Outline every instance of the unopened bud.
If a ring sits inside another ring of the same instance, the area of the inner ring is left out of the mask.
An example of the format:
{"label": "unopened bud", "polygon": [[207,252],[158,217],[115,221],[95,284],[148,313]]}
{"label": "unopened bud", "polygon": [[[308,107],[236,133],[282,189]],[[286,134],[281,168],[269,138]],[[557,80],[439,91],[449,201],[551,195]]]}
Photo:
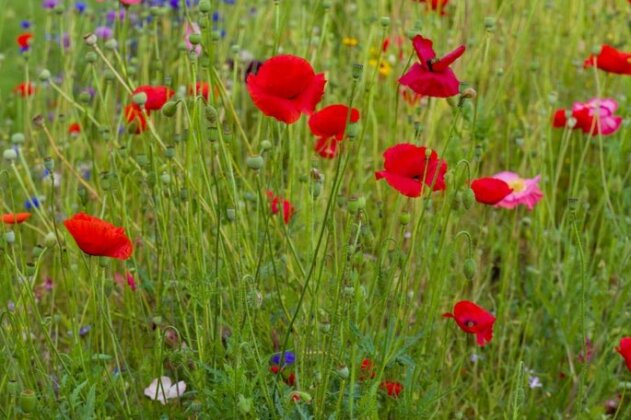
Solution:
{"label": "unopened bud", "polygon": [[133,95],[132,99],[134,103],[140,106],[144,106],[146,103],[148,98],[146,93],[144,92],[140,92]]}
{"label": "unopened bud", "polygon": [[177,110],[177,106],[178,102],[176,101],[169,101],[164,104],[164,105],[161,110],[162,114],[167,117],[173,117],[175,114]]}
{"label": "unopened bud", "polygon": [[363,71],[363,65],[358,63],[354,63],[352,67],[352,76],[354,80],[357,80],[361,78]]}
{"label": "unopened bud", "polygon": [[200,12],[205,13],[209,13],[211,9],[211,7],[210,0],[201,0],[199,3],[199,8]]}
{"label": "unopened bud", "polygon": [[249,168],[253,170],[257,170],[257,171],[263,168],[264,164],[264,159],[262,156],[258,155],[256,156],[251,156],[247,158],[246,163],[248,167]]}
{"label": "unopened bud", "polygon": [[463,272],[466,278],[471,281],[474,277],[477,270],[477,265],[474,259],[472,258],[468,258],[464,261],[463,268]]}
{"label": "unopened bud", "polygon": [[90,46],[94,46],[97,44],[98,40],[97,36],[93,33],[89,33],[85,35],[84,36],[84,40],[86,44]]}
{"label": "unopened bud", "polygon": [[3,158],[8,161],[14,161],[18,158],[18,154],[17,151],[11,148],[12,149],[5,149],[3,152]]}
{"label": "unopened bud", "polygon": [[20,396],[20,407],[26,414],[31,413],[35,410],[37,403],[37,397],[34,391],[29,389],[25,389],[27,390],[23,390]]}
{"label": "unopened bud", "polygon": [[45,69],[40,72],[39,77],[40,81],[45,82],[49,80],[51,76],[51,74],[49,70]]}

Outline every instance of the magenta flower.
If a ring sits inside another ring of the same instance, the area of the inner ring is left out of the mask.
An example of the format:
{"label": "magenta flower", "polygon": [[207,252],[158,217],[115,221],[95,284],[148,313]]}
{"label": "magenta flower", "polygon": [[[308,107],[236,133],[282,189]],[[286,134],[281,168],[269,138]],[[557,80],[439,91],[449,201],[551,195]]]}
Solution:
{"label": "magenta flower", "polygon": [[196,23],[191,24],[187,23],[185,25],[185,37],[184,37],[187,50],[192,51],[198,56],[200,55],[202,50],[201,45],[193,45],[189,39],[191,34],[200,34],[201,32],[199,25]]}
{"label": "magenta flower", "polygon": [[507,183],[513,192],[507,196],[501,201],[494,206],[508,209],[512,209],[520,205],[526,205],[531,211],[537,203],[543,198],[543,192],[539,189],[538,184],[541,178],[539,175],[531,179],[527,179],[521,178],[518,174],[511,172],[501,172],[492,176],[492,178],[499,179]]}
{"label": "magenta flower", "polygon": [[417,34],[413,39],[413,44],[419,59],[421,63],[416,63],[399,79],[399,83],[408,87],[418,94],[426,96],[443,98],[453,96],[459,94],[459,87],[460,83],[456,76],[449,66],[465,53],[465,46],[462,45],[442,58],[438,59],[434,50],[432,41]]}
{"label": "magenta flower", "polygon": [[587,111],[587,114],[591,123],[589,126],[582,127],[585,132],[596,136],[600,130],[601,135],[608,135],[612,134],[618,130],[622,123],[622,117],[613,115],[618,108],[618,104],[614,99],[608,98],[594,98],[586,103],[574,103],[573,108],[573,113],[579,113]]}

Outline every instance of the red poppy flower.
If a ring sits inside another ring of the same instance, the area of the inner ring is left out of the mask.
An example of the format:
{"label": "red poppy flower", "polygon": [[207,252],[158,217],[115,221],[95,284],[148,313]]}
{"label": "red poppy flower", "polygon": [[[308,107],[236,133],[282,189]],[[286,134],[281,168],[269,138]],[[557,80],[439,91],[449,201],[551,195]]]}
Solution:
{"label": "red poppy flower", "polygon": [[295,385],[296,377],[294,372],[292,372],[288,374],[284,373],[286,372],[281,366],[277,365],[274,365],[270,366],[269,371],[274,374],[279,374],[280,372],[283,376],[283,380],[286,384],[291,386]]}
{"label": "red poppy flower", "polygon": [[493,326],[496,318],[484,309],[469,301],[459,301],[454,307],[453,313],[445,313],[442,317],[449,318],[453,318],[457,324],[464,332],[476,335],[476,341],[479,346],[484,346],[491,341],[493,334]]}
{"label": "red poppy flower", "polygon": [[81,130],[81,128],[80,124],[75,122],[70,124],[68,129],[68,133],[71,135],[76,135],[80,134]]}
{"label": "red poppy flower", "polygon": [[26,32],[19,35],[16,40],[21,50],[21,51],[25,51],[29,49],[33,36],[31,33]]}
{"label": "red poppy flower", "polygon": [[127,123],[135,123],[137,128],[136,129],[136,134],[139,134],[145,131],[147,127],[147,121],[145,116],[141,108],[136,104],[130,104],[125,107],[124,114]]}
{"label": "red poppy flower", "polygon": [[631,53],[622,52],[611,46],[604,44],[601,48],[600,53],[597,55],[592,54],[584,61],[584,67],[587,68],[596,65],[597,68],[610,73],[626,75],[631,75]]}
{"label": "red poppy flower", "polygon": [[[207,101],[209,100],[210,88],[210,84],[207,82],[198,82],[193,86],[189,86],[189,94],[194,95],[200,95]],[[215,97],[219,96],[219,91],[216,85],[213,91]]]}
{"label": "red poppy flower", "polygon": [[30,218],[31,214],[32,213],[25,212],[23,213],[11,213],[3,214],[2,217],[2,222],[6,224],[20,224],[24,222]]}
{"label": "red poppy flower", "polygon": [[430,8],[435,11],[439,11],[440,13],[444,15],[445,14],[444,10],[447,5],[449,1],[450,0],[417,0],[421,3],[425,3],[428,8]]}
{"label": "red poppy flower", "polygon": [[280,211],[279,205],[282,199],[282,212],[284,223],[288,225],[295,211],[295,210],[292,204],[288,200],[280,198],[270,191],[268,191],[267,194],[270,201],[270,206],[272,214],[278,214]]}
{"label": "red poppy flower", "polygon": [[442,58],[437,60],[432,41],[417,34],[413,39],[413,44],[418,56],[420,63],[416,63],[399,79],[399,83],[409,87],[418,94],[434,97],[448,97],[453,96],[459,93],[459,82],[454,73],[449,67],[454,62],[465,53],[465,46],[462,45]]}
{"label": "red poppy flower", "polygon": [[376,172],[375,175],[377,180],[384,178],[390,186],[394,188],[401,193],[409,197],[417,197],[421,195],[424,185],[432,188],[433,191],[440,191],[446,188],[444,177],[447,169],[447,165],[445,161],[438,158],[436,151],[431,151],[428,156],[429,149],[405,143],[389,147],[384,153],[384,170]]}
{"label": "red poppy flower", "polygon": [[30,83],[23,82],[18,85],[14,88],[14,92],[18,94],[20,96],[25,97],[33,95],[35,91],[35,88],[33,84],[29,82]]}
{"label": "red poppy flower", "polygon": [[120,4],[124,6],[128,6],[140,4],[143,1],[141,0],[120,0]]}
{"label": "red poppy flower", "polygon": [[498,203],[512,193],[513,189],[504,181],[496,178],[485,177],[474,180],[471,184],[471,188],[474,193],[476,201],[477,201],[483,204],[494,205]]}
{"label": "red poppy flower", "polygon": [[360,373],[359,380],[362,381],[373,378],[377,375],[374,369],[374,364],[372,360],[367,358],[366,358],[362,360],[360,367]]}
{"label": "red poppy flower", "polygon": [[126,235],[122,227],[117,227],[105,221],[81,212],[64,221],[64,225],[73,237],[80,249],[88,255],[109,257],[123,260],[127,260],[131,257],[133,250],[133,246],[130,240]]}
{"label": "red poppy flower", "polygon": [[173,96],[175,92],[171,89],[164,86],[156,86],[144,85],[136,88],[133,92],[133,94],[144,92],[147,96],[147,100],[145,104],[145,109],[153,111],[156,110],[160,110],[169,99]]}
{"label": "red poppy flower", "polygon": [[567,115],[571,113],[571,117],[575,120],[575,124],[572,128],[581,130],[586,134],[590,134],[594,136],[601,134],[605,136],[613,134],[619,129],[623,121],[621,116],[615,115],[615,113],[618,108],[618,104],[613,98],[594,98],[585,103],[575,102],[571,110],[560,109],[556,110],[553,116],[553,127],[558,128],[562,128],[566,126],[567,122]]}
{"label": "red poppy flower", "polygon": [[631,371],[631,337],[623,337],[620,341],[619,346],[614,349],[624,358],[628,370]]}
{"label": "red poppy flower", "polygon": [[302,113],[311,114],[323,96],[326,81],[323,73],[316,74],[309,62],[302,58],[291,55],[278,55],[264,62],[257,73],[248,75],[247,84],[248,91],[256,107],[266,115],[288,124],[296,122]]}
{"label": "red poppy flower", "polygon": [[315,151],[319,153],[321,157],[332,158],[335,156],[338,142],[342,141],[346,130],[347,118],[352,123],[356,123],[360,117],[358,110],[354,108],[350,110],[349,116],[349,108],[345,105],[337,104],[328,106],[311,115],[309,119],[309,126],[313,134],[318,137],[315,146]]}
{"label": "red poppy flower", "polygon": [[403,386],[401,383],[392,381],[384,381],[380,384],[380,388],[381,388],[387,392],[388,396],[392,397],[396,399],[400,395],[403,390]]}

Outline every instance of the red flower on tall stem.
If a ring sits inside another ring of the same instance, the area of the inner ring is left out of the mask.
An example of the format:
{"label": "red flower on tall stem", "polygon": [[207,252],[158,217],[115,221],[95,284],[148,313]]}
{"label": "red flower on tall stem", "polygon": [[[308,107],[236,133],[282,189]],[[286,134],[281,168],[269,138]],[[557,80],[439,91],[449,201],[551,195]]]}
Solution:
{"label": "red flower on tall stem", "polygon": [[416,197],[420,196],[425,186],[429,187],[434,191],[440,191],[446,188],[444,177],[447,169],[446,161],[439,159],[436,151],[406,143],[402,143],[388,148],[384,153],[384,170],[375,173],[376,180],[385,179],[388,184],[404,195],[410,197]]}
{"label": "red flower on tall stem", "polygon": [[[132,123],[136,124],[136,129],[135,133],[140,134],[146,130],[147,126],[147,120],[141,108],[137,104],[133,103],[126,106],[124,110],[124,116],[128,124]],[[148,115],[150,111],[146,111]]]}
{"label": "red flower on tall stem", "polygon": [[483,204],[494,205],[498,203],[512,193],[513,189],[504,181],[496,178],[485,177],[476,179],[471,184],[471,188],[474,193],[476,201],[477,201]]}
{"label": "red flower on tall stem", "polygon": [[157,86],[143,85],[136,88],[133,92],[134,95],[140,93],[145,93],[147,97],[147,100],[144,106],[146,110],[154,111],[159,110],[163,107],[166,102],[173,96],[175,92],[171,89],[167,87],[163,86]]}
{"label": "red flower on tall stem", "polygon": [[280,55],[271,58],[264,62],[257,73],[248,75],[246,83],[248,91],[256,107],[266,115],[288,124],[292,124],[299,119],[301,114],[311,114],[323,96],[326,80],[323,73],[316,74],[307,60],[293,55]]}
{"label": "red flower on tall stem", "polygon": [[21,34],[17,37],[16,41],[19,46],[21,51],[27,51],[30,47],[33,37],[34,36],[30,33],[26,32]]}
{"label": "red flower on tall stem", "polygon": [[449,1],[450,0],[417,0],[421,3],[425,3],[428,9],[429,8],[430,8],[435,11],[439,11],[443,16],[445,13],[444,11]]}
{"label": "red flower on tall stem", "polygon": [[6,224],[20,224],[24,222],[30,218],[31,214],[32,213],[24,212],[22,213],[11,213],[3,214],[2,217],[2,222]]}
{"label": "red flower on tall stem", "polygon": [[449,318],[453,318],[457,324],[464,332],[476,335],[476,341],[479,346],[484,346],[490,342],[493,336],[493,326],[496,319],[492,314],[470,301],[458,301],[454,307],[453,313],[445,313],[442,317]]}
{"label": "red flower on tall stem", "polygon": [[614,349],[624,358],[628,370],[631,371],[631,337],[623,337],[620,341],[619,346]]}
{"label": "red flower on tall stem", "polygon": [[403,386],[401,383],[393,381],[385,381],[381,382],[380,387],[381,388],[386,391],[387,395],[396,399],[403,391]]}
{"label": "red flower on tall stem", "polygon": [[315,146],[315,151],[325,158],[333,158],[336,154],[337,148],[337,144],[343,140],[346,129],[347,122],[356,123],[360,117],[359,111],[353,107],[349,113],[349,109],[346,105],[340,104],[325,107],[311,115],[309,119],[309,126],[313,134],[318,137]]}
{"label": "red flower on tall stem", "polygon": [[64,225],[75,240],[80,249],[86,254],[94,256],[102,256],[124,260],[129,259],[133,252],[133,246],[122,227],[117,227],[105,221],[81,212],[64,221]]}
{"label": "red flower on tall stem", "polygon": [[31,83],[23,82],[16,86],[13,91],[17,94],[22,97],[27,97],[33,95],[35,91],[35,86]]}
{"label": "red flower on tall stem", "polygon": [[425,96],[438,97],[442,98],[457,95],[459,92],[460,83],[456,76],[449,66],[464,54],[465,50],[465,45],[460,46],[442,58],[438,59],[434,50],[432,41],[420,35],[416,35],[412,41],[420,62],[415,64],[399,79],[399,83],[409,87],[417,93]]}
{"label": "red flower on tall stem", "polygon": [[276,215],[281,211],[280,206],[282,203],[282,212],[283,220],[285,224],[289,224],[294,214],[295,210],[292,204],[287,200],[275,195],[272,191],[268,191],[267,194],[270,201],[270,209],[272,214]]}
{"label": "red flower on tall stem", "polygon": [[631,75],[631,53],[623,52],[609,45],[605,44],[601,46],[602,47],[598,55],[592,54],[584,61],[584,67],[587,68],[595,66],[599,69],[610,73],[624,75]]}

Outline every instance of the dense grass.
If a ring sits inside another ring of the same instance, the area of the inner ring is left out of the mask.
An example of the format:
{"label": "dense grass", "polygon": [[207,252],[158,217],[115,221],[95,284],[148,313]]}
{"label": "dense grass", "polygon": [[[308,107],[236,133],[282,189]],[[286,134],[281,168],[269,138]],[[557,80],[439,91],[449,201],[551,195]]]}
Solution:
{"label": "dense grass", "polygon": [[[454,0],[444,17],[408,0],[236,1],[235,6],[212,0],[227,36],[213,37],[211,19],[194,8],[173,11],[131,7],[155,18],[139,30],[128,24],[115,26],[116,52],[99,42],[105,57],[92,62],[82,36],[102,23],[107,4],[90,3],[85,15],[74,12],[69,1],[63,13],[39,11],[39,1],[3,2],[2,40],[0,149],[9,149],[15,132],[26,137],[17,161],[0,163],[0,213],[22,211],[27,198],[38,195],[43,203],[27,223],[12,228],[16,242],[0,246],[0,364],[0,414],[20,418],[29,407],[22,391],[33,390],[37,399],[34,418],[156,418],[160,416],[214,418],[600,418],[606,401],[620,397],[616,418],[628,418],[631,377],[614,348],[622,336],[630,334],[631,213],[629,103],[631,78],[583,68],[583,60],[604,41],[631,51],[628,2],[597,0]],[[266,117],[254,107],[243,82],[243,50],[261,61],[281,51],[304,57],[329,80],[322,104],[351,103],[362,112],[358,133],[344,140],[341,156],[330,161],[317,156],[305,117],[290,127]],[[397,80],[415,57],[408,36],[419,32],[433,39],[439,55],[464,42],[469,50],[453,67],[459,77],[478,92],[474,99],[429,99],[411,107],[400,97]],[[435,148],[449,164],[447,191],[409,200],[373,176],[383,165],[382,151],[403,141]],[[218,92],[209,108],[188,94],[172,117],[152,113],[154,128],[140,135],[129,134],[120,108],[132,100],[107,63],[129,84],[166,84],[183,94],[194,81],[210,81]],[[506,170],[542,179],[543,200],[530,212],[522,207],[511,210],[462,203],[468,180]],[[60,222],[81,210],[123,227],[136,244],[133,258],[125,262],[83,255]],[[550,127],[553,110],[595,97],[615,97],[626,120],[616,135],[604,137]],[[463,299],[479,303],[497,316],[493,341],[483,349],[442,315]],[[186,394],[164,406],[142,395],[146,386],[161,374],[187,382]],[[181,46],[184,19],[202,23],[204,55],[195,60]],[[287,349],[296,353],[294,386],[269,371],[271,354]],[[13,39],[25,14],[34,18],[35,41],[29,55],[20,55]],[[268,189],[290,200],[297,210],[289,226],[269,212]],[[38,82],[36,95],[25,99],[8,92],[19,82],[37,79],[44,68],[53,74],[51,82]],[[388,397],[378,385],[384,380],[399,381],[405,387],[398,399]],[[115,273],[132,273],[140,286],[135,292],[114,282]],[[71,48],[45,41],[45,32],[70,34]],[[47,157],[52,157],[59,187],[41,177]],[[375,378],[363,379],[360,365],[365,357],[374,360]],[[381,53],[384,39],[404,36],[401,59],[396,45]],[[266,163],[259,172],[248,168],[247,157],[262,154]],[[75,175],[91,166],[90,194]],[[66,133],[70,122],[80,122],[84,131],[76,138]],[[390,71],[381,71],[373,64],[381,58],[389,62]],[[31,122],[38,114],[46,116],[45,130]],[[586,338],[593,344],[593,356],[585,362]],[[360,78],[353,79],[353,64],[364,65]],[[80,96],[86,87],[94,87],[94,98]],[[357,46],[344,45],[344,37],[357,38]],[[42,287],[45,278],[52,278],[52,290]],[[543,387],[530,388],[535,376]]]}

